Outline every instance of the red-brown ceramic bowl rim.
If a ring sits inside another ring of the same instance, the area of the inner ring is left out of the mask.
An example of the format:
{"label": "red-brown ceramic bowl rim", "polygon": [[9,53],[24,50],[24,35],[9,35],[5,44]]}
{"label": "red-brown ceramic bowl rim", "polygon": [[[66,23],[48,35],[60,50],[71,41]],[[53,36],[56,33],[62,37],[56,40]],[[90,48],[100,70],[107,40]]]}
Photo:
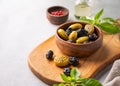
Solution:
{"label": "red-brown ceramic bowl rim", "polygon": [[[52,6],[48,8],[47,11],[48,15],[55,17],[61,17],[65,16],[69,14],[69,10],[66,8],[62,6]],[[50,9],[51,10],[56,8],[58,8],[65,11],[65,13],[63,15],[59,16],[55,16],[50,13]]]}
{"label": "red-brown ceramic bowl rim", "polygon": [[57,30],[61,28],[61,27],[66,25],[67,24],[73,24],[78,23],[87,25],[85,24],[89,24],[90,23],[80,22],[69,22],[67,23],[62,24],[57,28],[55,36],[61,41],[66,43],[66,44],[78,46],[88,46],[97,42],[98,40],[103,39],[103,34],[100,28],[95,25],[94,26],[97,30],[97,34],[99,34],[98,38],[95,40],[95,41],[84,44],[71,43],[62,39],[63,38],[59,38],[61,37],[59,36],[57,31],[59,31]]}

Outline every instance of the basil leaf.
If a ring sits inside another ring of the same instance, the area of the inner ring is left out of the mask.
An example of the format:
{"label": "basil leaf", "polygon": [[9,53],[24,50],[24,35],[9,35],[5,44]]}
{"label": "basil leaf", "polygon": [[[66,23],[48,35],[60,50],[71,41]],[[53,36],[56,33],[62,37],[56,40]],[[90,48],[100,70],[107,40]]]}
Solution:
{"label": "basil leaf", "polygon": [[80,71],[78,69],[72,68],[70,74],[71,78],[76,80],[79,79],[80,75]]}
{"label": "basil leaf", "polygon": [[78,86],[74,83],[76,82],[72,82],[70,86]]}
{"label": "basil leaf", "polygon": [[87,78],[82,78],[84,79],[80,79],[81,83],[81,86],[102,86],[102,84],[97,80],[90,78],[85,79]]}
{"label": "basil leaf", "polygon": [[83,16],[81,16],[80,19],[81,22],[84,22],[92,24],[94,23],[94,21]]}
{"label": "basil leaf", "polygon": [[101,16],[103,13],[104,9],[102,9],[94,16],[94,20],[99,20]]}
{"label": "basil leaf", "polygon": [[[52,86],[102,86],[102,84],[97,80],[90,78],[82,78],[78,77],[80,76],[80,73],[78,69],[74,68],[72,68],[70,74],[70,76],[66,76],[65,74],[61,74],[61,78],[65,81],[65,83],[55,84]],[[74,81],[72,80],[74,77]]]}
{"label": "basil leaf", "polygon": [[85,81],[87,79],[85,78],[79,78],[78,81],[81,82]]}
{"label": "basil leaf", "polygon": [[71,77],[64,75],[66,74],[61,74],[61,78],[66,82],[71,82]]}
{"label": "basil leaf", "polygon": [[101,29],[110,34],[112,34],[119,33],[120,31],[120,29],[116,26],[112,24],[105,22],[106,23],[102,23],[99,25],[101,28]]}
{"label": "basil leaf", "polygon": [[81,16],[80,19],[87,19],[86,16]]}
{"label": "basil leaf", "polygon": [[57,86],[67,86],[62,83]]}
{"label": "basil leaf", "polygon": [[55,84],[52,86],[58,86],[60,84]]}
{"label": "basil leaf", "polygon": [[67,86],[62,83],[58,84],[54,84],[53,86]]}
{"label": "basil leaf", "polygon": [[117,21],[112,18],[108,17],[104,18],[103,17],[103,22],[109,22],[116,23]]}

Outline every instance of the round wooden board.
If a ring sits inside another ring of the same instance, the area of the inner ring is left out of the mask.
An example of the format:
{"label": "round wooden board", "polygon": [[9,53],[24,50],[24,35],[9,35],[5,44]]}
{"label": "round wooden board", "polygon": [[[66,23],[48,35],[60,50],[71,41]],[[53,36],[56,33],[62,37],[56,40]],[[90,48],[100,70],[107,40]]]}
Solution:
{"label": "round wooden board", "polygon": [[[49,39],[42,43],[33,50],[30,54],[28,59],[28,63],[31,70],[37,77],[46,83],[50,85],[54,84],[55,83],[62,82],[62,80],[60,74],[64,73],[63,72],[63,68],[58,67],[53,63],[55,62],[47,60],[45,55],[48,50],[53,50],[54,54],[54,56],[58,56],[63,55],[59,50],[56,45],[54,38],[54,36],[53,36],[49,38]],[[103,44],[101,48],[99,50],[89,57],[85,58],[82,58],[79,60],[81,65],[77,67],[80,71],[81,73],[81,77],[85,77],[86,78],[90,77],[94,77],[99,71],[111,63],[115,60],[120,56],[120,34],[115,34],[117,35],[104,35]]]}

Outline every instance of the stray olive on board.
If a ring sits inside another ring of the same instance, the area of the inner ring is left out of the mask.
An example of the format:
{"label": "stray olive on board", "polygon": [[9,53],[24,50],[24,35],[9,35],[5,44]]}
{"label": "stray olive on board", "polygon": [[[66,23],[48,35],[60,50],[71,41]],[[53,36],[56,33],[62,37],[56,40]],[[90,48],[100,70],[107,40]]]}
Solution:
{"label": "stray olive on board", "polygon": [[52,50],[48,50],[46,54],[46,58],[50,60],[53,59],[53,54],[54,54]]}
{"label": "stray olive on board", "polygon": [[54,59],[54,64],[55,62],[56,66],[62,67],[70,65],[69,64],[69,58],[65,56],[56,56]]}

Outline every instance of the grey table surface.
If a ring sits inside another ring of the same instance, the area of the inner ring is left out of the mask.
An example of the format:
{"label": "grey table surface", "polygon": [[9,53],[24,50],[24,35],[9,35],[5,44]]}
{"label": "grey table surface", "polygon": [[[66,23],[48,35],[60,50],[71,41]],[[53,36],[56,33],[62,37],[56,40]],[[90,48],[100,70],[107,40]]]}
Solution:
{"label": "grey table surface", "polygon": [[[50,6],[57,5],[61,5],[66,7],[69,9],[70,13],[68,21],[73,21],[75,20],[74,15],[74,0],[29,0],[0,0],[0,86],[49,86],[47,85],[36,77],[30,70],[28,66],[27,60],[30,53],[35,47],[47,39],[55,33],[56,29],[58,26],[57,25],[53,25],[49,23],[46,17],[46,9]],[[97,5],[94,9],[94,13],[95,12],[101,8],[103,8],[105,9],[104,16],[106,16],[116,18],[120,17],[120,13],[119,8],[120,10],[120,0],[93,0],[96,1]],[[96,79],[101,80],[99,81],[103,82],[110,69],[112,64],[111,65],[104,69],[96,76]]]}

